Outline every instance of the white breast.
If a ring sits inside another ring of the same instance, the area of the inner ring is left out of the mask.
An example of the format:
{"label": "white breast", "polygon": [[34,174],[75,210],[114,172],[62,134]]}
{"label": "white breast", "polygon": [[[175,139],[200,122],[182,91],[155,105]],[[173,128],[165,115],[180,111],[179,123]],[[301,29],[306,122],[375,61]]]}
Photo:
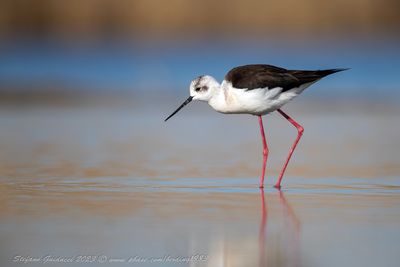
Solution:
{"label": "white breast", "polygon": [[212,97],[208,103],[217,111],[223,113],[235,113],[237,114],[244,113],[256,115],[264,115],[273,111],[281,107],[299,94],[305,89],[313,83],[305,84],[299,87],[291,89],[285,92],[282,92],[282,88],[277,87],[272,89],[264,88],[248,90],[242,89],[234,89],[230,83],[224,80],[221,85],[220,90]]}

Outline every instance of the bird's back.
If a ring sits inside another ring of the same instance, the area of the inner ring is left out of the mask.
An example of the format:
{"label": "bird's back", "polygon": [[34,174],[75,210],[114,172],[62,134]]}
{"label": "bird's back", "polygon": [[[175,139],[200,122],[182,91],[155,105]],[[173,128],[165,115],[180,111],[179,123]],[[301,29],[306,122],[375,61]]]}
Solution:
{"label": "bird's back", "polygon": [[346,69],[307,70],[289,70],[271,65],[261,64],[254,64],[252,65],[247,65],[236,67],[230,70],[225,77],[226,81],[231,83],[234,88],[250,90],[261,88],[266,88],[271,89],[279,87],[283,89],[283,92],[290,90],[290,89],[299,87],[304,84],[312,83],[328,75],[344,70]]}

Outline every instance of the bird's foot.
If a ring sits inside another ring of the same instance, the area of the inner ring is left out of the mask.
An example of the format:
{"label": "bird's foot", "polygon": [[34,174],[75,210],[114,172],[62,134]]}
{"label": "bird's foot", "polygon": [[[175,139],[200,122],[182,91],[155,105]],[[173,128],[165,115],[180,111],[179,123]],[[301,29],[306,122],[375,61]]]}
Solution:
{"label": "bird's foot", "polygon": [[275,184],[274,187],[279,190],[281,189],[281,185],[279,184]]}

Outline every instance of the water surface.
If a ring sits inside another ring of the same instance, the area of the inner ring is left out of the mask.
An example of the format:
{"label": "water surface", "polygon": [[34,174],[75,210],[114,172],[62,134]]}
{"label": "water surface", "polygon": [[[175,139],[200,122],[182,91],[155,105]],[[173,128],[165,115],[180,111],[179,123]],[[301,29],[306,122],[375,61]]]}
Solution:
{"label": "water surface", "polygon": [[400,168],[397,149],[400,144],[396,107],[380,107],[378,113],[345,105],[333,112],[330,104],[320,106],[300,101],[285,110],[305,126],[305,133],[284,178],[282,191],[275,190],[272,186],[296,133],[295,129],[276,113],[264,118],[270,152],[265,189],[261,191],[257,186],[261,163],[261,142],[256,118],[251,116],[229,116],[213,113],[205,105],[195,104],[166,123],[162,120],[178,103],[174,102],[115,107],[47,107],[3,108],[0,112],[0,241],[0,266],[42,266],[51,259],[69,261],[55,266],[80,266],[79,260],[87,260],[89,265],[138,266],[399,266],[398,244],[400,237]]}

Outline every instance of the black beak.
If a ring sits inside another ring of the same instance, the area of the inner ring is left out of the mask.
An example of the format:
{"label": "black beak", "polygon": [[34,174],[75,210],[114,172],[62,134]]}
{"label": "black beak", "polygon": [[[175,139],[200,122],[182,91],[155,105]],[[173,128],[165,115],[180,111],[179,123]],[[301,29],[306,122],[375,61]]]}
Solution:
{"label": "black beak", "polygon": [[193,97],[194,96],[190,96],[186,101],[185,99],[185,102],[176,110],[169,116],[164,120],[166,121],[176,114],[176,113],[186,105],[192,101]]}

